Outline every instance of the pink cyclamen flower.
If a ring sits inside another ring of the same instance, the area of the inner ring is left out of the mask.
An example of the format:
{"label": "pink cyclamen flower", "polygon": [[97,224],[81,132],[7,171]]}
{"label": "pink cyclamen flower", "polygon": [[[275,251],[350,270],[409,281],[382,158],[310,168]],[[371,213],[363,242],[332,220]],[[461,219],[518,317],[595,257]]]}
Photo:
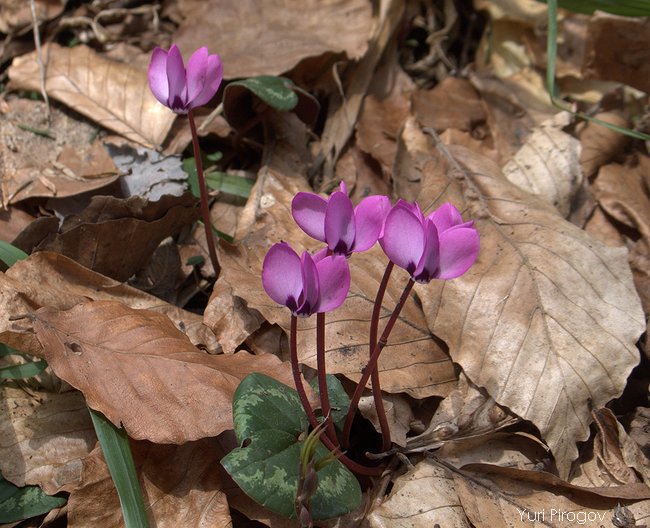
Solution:
{"label": "pink cyclamen flower", "polygon": [[426,217],[422,213],[418,204],[399,200],[387,216],[384,225],[384,231],[380,243],[389,259],[397,265],[405,269],[416,282],[427,283],[433,279],[453,279],[465,273],[476,260],[480,246],[478,232],[473,226],[473,221],[464,222],[458,210],[450,203],[446,203]]}
{"label": "pink cyclamen flower", "polygon": [[194,108],[204,105],[210,101],[216,93],[223,78],[223,66],[219,55],[209,55],[206,47],[199,48],[191,55],[186,70],[180,51],[176,45],[172,45],[168,52],[158,46],[153,51],[148,71],[149,86],[156,99],[176,113],[185,114]]}
{"label": "pink cyclamen flower", "polygon": [[365,197],[355,208],[348,196],[345,183],[341,182],[339,191],[333,192],[327,200],[314,193],[300,192],[295,196],[292,202],[292,214],[295,221],[308,235],[327,244],[329,249],[335,254],[346,255],[367,250],[375,244],[381,234],[384,220],[390,209],[390,202],[387,197],[378,195]]}
{"label": "pink cyclamen flower", "polygon": [[288,307],[294,315],[309,316],[315,313],[332,311],[344,302],[350,287],[350,273],[345,257],[334,255],[326,256],[322,251],[313,257],[305,251],[300,258],[286,242],[280,242],[271,247],[264,260],[262,274],[262,280],[265,291],[277,303]]}

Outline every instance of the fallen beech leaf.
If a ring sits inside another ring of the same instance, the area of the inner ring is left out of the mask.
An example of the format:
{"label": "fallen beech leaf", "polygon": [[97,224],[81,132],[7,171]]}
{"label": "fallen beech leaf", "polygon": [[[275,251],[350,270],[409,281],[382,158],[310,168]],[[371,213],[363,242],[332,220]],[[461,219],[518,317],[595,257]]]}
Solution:
{"label": "fallen beech leaf", "polygon": [[[630,137],[615,130],[610,129],[592,121],[585,121],[579,131],[578,136],[582,145],[582,149],[580,161],[585,177],[590,178],[596,174],[601,166],[607,163],[630,142]],[[613,112],[595,114],[594,118],[625,128],[630,126],[629,122],[623,117],[617,113]]]}
{"label": "fallen beech leaf", "polygon": [[0,390],[0,433],[0,469],[2,476],[17,486],[38,485],[49,495],[64,491],[70,491],[78,485],[81,478],[81,461],[94,447],[97,440],[86,404],[80,392],[50,393],[38,392],[32,397],[24,390],[3,386]]}
{"label": "fallen beech leaf", "polygon": [[156,202],[150,202],[138,196],[124,200],[108,196],[96,196],[91,199],[91,203],[78,215],[71,215],[66,217],[56,232],[50,234],[36,245],[35,251],[51,251],[69,257],[92,270],[120,281],[125,281],[135,273],[143,268],[161,241],[170,236],[177,234],[182,227],[193,224],[199,217],[198,205],[193,195],[187,193],[181,197],[165,196]]}
{"label": "fallen beech leaf", "polygon": [[601,406],[622,393],[629,374],[640,358],[635,343],[646,326],[638,296],[634,288],[625,249],[606,247],[555,213],[554,209],[510,184],[490,161],[461,148],[450,148],[462,167],[452,160],[449,171],[443,171],[444,159],[434,149],[419,199],[423,205],[451,201],[469,218],[474,218],[481,237],[481,249],[477,263],[461,278],[451,281],[436,281],[416,288],[432,331],[447,343],[451,355],[475,385],[485,388],[496,401],[521,417],[534,423],[553,452],[561,475],[567,475],[571,461],[577,457],[576,443],[589,436],[590,408]]}
{"label": "fallen beech leaf", "polygon": [[[414,418],[410,403],[407,398],[399,394],[389,394],[382,397],[391,435],[391,441],[399,446],[404,447],[407,445],[407,435],[410,430],[410,425]],[[373,396],[365,396],[360,399],[359,406],[359,410],[364,417],[372,423],[379,434],[381,430],[374,402]]]}
{"label": "fallen beech leaf", "polygon": [[430,461],[425,460],[419,463],[405,474],[395,479],[393,488],[387,499],[379,506],[368,514],[368,522],[371,528],[430,528],[436,526],[463,528],[472,526],[458,503],[458,498],[455,483],[445,470]]}
{"label": "fallen beech leaf", "polygon": [[[225,74],[228,79],[249,77],[261,75],[278,75],[290,70],[303,59],[318,56],[328,52],[345,52],[350,59],[358,59],[365,53],[372,22],[372,13],[370,4],[363,0],[336,0],[327,2],[296,0],[272,0],[259,4],[252,0],[241,1],[234,3],[227,0],[182,0],[180,8],[186,18],[174,36],[174,41],[185,54],[207,43],[219,53],[226,67]],[[196,20],[202,20],[203,24],[196,24]]]}
{"label": "fallen beech leaf", "polygon": [[[139,475],[146,509],[152,526],[165,527],[195,527],[228,528],[232,526],[227,500],[223,490],[224,484],[218,468],[219,461],[215,439],[205,439],[181,445],[158,445],[145,442],[131,442],[135,465]],[[68,528],[119,528],[124,526],[119,499],[99,445],[83,462],[82,482],[78,488],[71,493],[68,505]]]}
{"label": "fallen beech leaf", "polygon": [[[8,110],[0,121],[0,137],[4,138],[0,145],[0,171],[2,202],[5,206],[33,197],[53,197],[62,198],[100,189],[118,180],[118,171],[101,143],[97,140],[90,144],[88,139],[96,129],[91,123],[53,107],[51,111],[49,124],[43,118],[46,112],[46,103],[24,99],[14,99],[7,102]],[[78,157],[85,160],[84,168],[71,159],[69,152],[75,152]]]}
{"label": "fallen beech leaf", "polygon": [[0,340],[21,351],[43,357],[41,346],[31,331],[30,326],[26,321],[10,321],[11,316],[30,313],[36,309],[45,306],[65,310],[89,299],[98,300],[118,300],[136,309],[150,309],[165,315],[179,328],[183,330],[194,344],[216,353],[219,347],[214,335],[202,322],[201,316],[181,309],[134,288],[94,272],[61,255],[47,252],[41,252],[31,255],[25,260],[16,263],[5,273],[0,275]]}
{"label": "fallen beech leaf", "polygon": [[[13,35],[23,29],[29,26],[33,23],[33,19],[30,5],[26,3],[16,3],[10,0],[2,0],[0,3],[0,32]],[[61,0],[35,0],[34,6],[38,20],[42,23],[57,16],[63,11],[65,3]]]}
{"label": "fallen beech leaf", "polygon": [[605,520],[611,520],[613,511],[622,501],[636,501],[650,498],[650,489],[642,483],[608,488],[585,488],[572,485],[551,474],[538,471],[527,471],[483,464],[472,464],[452,473],[462,507],[473,525],[479,528],[491,528],[495,526],[546,526],[567,528],[582,524],[605,526]]}
{"label": "fallen beech leaf", "polygon": [[[110,60],[96,53],[90,48],[84,45],[67,48],[53,43],[43,46],[42,54],[46,59],[46,89],[50,97],[55,98],[101,125],[131,140],[149,147],[161,144],[170,129],[176,115],[158,102],[150,92],[146,71],[131,64]],[[14,59],[9,71],[12,89],[40,90],[40,72],[35,52]]]}
{"label": "fallen beech leaf", "polygon": [[245,353],[230,355],[210,355],[199,351],[180,330],[165,316],[149,310],[135,310],[115,301],[98,301],[80,304],[66,311],[43,307],[34,314],[34,329],[50,366],[58,376],[83,392],[90,407],[101,412],[116,425],[122,425],[133,439],[147,439],[157,443],[180,443],[217,435],[232,426],[232,397],[241,379],[251,372],[267,373],[288,384],[292,383],[288,366],[272,355],[256,356]]}
{"label": "fallen beech leaf", "polygon": [[571,117],[570,113],[562,112],[533,130],[526,142],[502,168],[504,176],[510,181],[524,190],[555,206],[563,217],[568,217],[574,196],[582,184],[583,176],[579,162],[581,150],[581,142],[561,130],[570,123]]}

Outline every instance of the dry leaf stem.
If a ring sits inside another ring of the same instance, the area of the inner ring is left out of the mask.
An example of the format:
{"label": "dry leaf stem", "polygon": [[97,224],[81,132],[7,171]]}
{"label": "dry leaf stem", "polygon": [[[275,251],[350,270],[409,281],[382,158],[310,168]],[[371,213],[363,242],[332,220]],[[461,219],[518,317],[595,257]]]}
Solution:
{"label": "dry leaf stem", "polygon": [[200,191],[201,212],[205,229],[204,228],[210,258],[215,274],[215,281],[220,276],[220,266],[217,257],[208,201],[207,187],[204,175],[198,137],[195,123],[192,111],[189,111],[188,116],[192,137],[193,148]]}

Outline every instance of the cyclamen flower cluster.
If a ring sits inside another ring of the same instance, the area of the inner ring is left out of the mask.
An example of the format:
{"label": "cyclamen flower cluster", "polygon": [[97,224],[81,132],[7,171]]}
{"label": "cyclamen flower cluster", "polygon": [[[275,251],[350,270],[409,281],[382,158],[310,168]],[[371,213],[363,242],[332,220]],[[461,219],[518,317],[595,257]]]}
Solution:
{"label": "cyclamen flower cluster", "polygon": [[275,245],[269,251],[264,261],[262,277],[265,290],[274,301],[289,308],[293,315],[308,316],[314,313],[331,311],[343,303],[349,290],[350,274],[346,260],[352,253],[368,250],[378,241],[390,261],[407,271],[415,282],[427,283],[436,278],[446,280],[458,277],[465,273],[476,260],[479,249],[479,236],[471,221],[464,222],[459,211],[449,202],[425,217],[418,204],[400,200],[392,208],[387,196],[372,196],[364,198],[355,208],[348,196],[346,186],[342,181],[338,190],[331,194],[327,200],[316,194],[301,192],[294,197],[292,204],[292,217],[306,234],[328,245],[312,257],[305,251],[300,258],[285,241]]}

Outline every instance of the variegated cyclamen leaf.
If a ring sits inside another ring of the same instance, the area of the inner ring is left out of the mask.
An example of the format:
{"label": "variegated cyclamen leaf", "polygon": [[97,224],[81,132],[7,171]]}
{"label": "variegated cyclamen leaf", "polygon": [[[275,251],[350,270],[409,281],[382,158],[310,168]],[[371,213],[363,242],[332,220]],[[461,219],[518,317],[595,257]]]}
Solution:
{"label": "variegated cyclamen leaf", "polygon": [[[241,489],[259,503],[273,511],[288,517],[295,517],[294,505],[299,479],[299,458],[307,426],[307,420],[295,390],[265,375],[254,373],[246,377],[236,390],[233,405],[235,432],[241,447],[235,449],[222,459],[222,464]],[[342,515],[357,508],[361,501],[361,491],[356,478],[337,459],[318,471],[318,488],[311,501],[311,513],[314,520],[325,519]],[[328,455],[328,450],[319,442],[315,456],[318,461]]]}

